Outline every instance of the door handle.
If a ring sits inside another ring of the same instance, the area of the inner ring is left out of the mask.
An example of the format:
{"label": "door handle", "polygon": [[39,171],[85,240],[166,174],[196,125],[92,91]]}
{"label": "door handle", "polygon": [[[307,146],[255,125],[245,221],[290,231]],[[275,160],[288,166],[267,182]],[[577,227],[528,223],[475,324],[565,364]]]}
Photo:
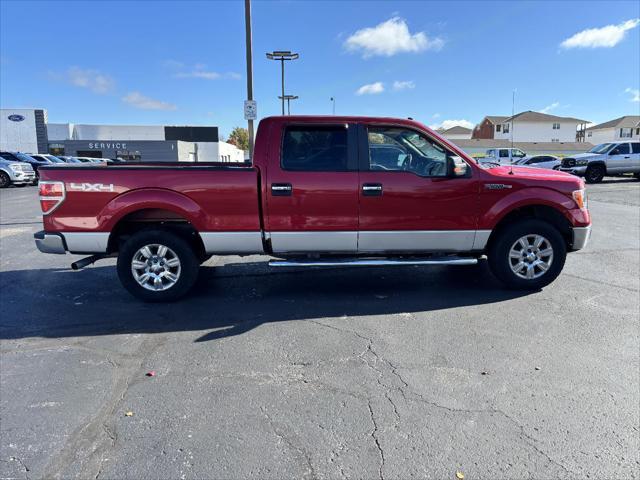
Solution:
{"label": "door handle", "polygon": [[289,183],[272,183],[271,186],[271,192],[272,196],[292,196],[292,185]]}
{"label": "door handle", "polygon": [[627,159],[631,158],[628,156],[623,157],[626,159]]}
{"label": "door handle", "polygon": [[382,184],[378,183],[366,183],[362,185],[362,192],[363,196],[382,196],[383,190]]}

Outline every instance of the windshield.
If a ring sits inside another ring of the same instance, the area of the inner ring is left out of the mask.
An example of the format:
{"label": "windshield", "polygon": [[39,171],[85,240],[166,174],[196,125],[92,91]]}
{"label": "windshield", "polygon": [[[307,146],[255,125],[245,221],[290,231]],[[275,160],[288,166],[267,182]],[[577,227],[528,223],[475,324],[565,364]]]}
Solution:
{"label": "windshield", "polygon": [[59,158],[52,155],[48,155],[44,157],[55,163],[64,163],[64,161],[60,159]]}
{"label": "windshield", "polygon": [[33,158],[22,153],[17,152],[13,154],[22,161],[27,162],[32,162],[37,161],[35,162],[44,163]]}
{"label": "windshield", "polygon": [[611,143],[604,143],[606,144],[601,144],[597,145],[587,152],[590,153],[595,153],[600,154],[605,153],[615,144]]}

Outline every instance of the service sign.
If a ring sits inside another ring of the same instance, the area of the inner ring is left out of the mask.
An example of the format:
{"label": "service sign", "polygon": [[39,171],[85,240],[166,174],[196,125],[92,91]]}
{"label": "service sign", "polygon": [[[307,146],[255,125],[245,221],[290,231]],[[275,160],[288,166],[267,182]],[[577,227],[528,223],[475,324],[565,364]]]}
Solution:
{"label": "service sign", "polygon": [[7,117],[9,121],[20,122],[26,119],[25,118],[25,117],[21,115],[17,114],[12,114]]}
{"label": "service sign", "polygon": [[245,120],[256,120],[257,118],[257,102],[254,100],[245,100],[244,105],[244,116]]}

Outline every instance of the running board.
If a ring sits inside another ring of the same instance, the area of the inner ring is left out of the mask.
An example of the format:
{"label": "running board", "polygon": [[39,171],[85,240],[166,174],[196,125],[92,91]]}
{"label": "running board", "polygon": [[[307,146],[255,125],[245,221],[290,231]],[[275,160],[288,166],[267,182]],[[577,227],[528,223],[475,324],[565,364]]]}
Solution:
{"label": "running board", "polygon": [[375,259],[371,258],[365,259],[352,258],[338,259],[303,259],[273,260],[269,262],[269,266],[274,267],[325,267],[348,266],[380,266],[403,265],[473,265],[478,263],[477,258],[467,257],[434,257],[432,258],[418,258],[412,259],[408,258],[404,259],[389,259],[383,258]]}

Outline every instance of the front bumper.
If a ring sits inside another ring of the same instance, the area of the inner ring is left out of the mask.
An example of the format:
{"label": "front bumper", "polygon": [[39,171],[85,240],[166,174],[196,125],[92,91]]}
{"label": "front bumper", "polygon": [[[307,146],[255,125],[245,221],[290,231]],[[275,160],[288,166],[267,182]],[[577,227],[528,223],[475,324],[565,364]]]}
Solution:
{"label": "front bumper", "polygon": [[43,253],[60,254],[66,254],[66,248],[63,236],[61,234],[51,233],[47,233],[44,231],[40,231],[34,234],[34,237],[37,248]]}
{"label": "front bumper", "polygon": [[585,173],[587,169],[587,166],[576,166],[572,167],[560,167],[559,170],[563,172],[569,173],[578,176],[584,176]]}
{"label": "front bumper", "polygon": [[573,237],[572,250],[579,250],[585,248],[590,238],[592,226],[589,225],[585,227],[573,227]]}
{"label": "front bumper", "polygon": [[31,171],[23,172],[18,172],[14,171],[10,176],[12,183],[17,184],[29,183],[33,183],[36,179],[35,172]]}

